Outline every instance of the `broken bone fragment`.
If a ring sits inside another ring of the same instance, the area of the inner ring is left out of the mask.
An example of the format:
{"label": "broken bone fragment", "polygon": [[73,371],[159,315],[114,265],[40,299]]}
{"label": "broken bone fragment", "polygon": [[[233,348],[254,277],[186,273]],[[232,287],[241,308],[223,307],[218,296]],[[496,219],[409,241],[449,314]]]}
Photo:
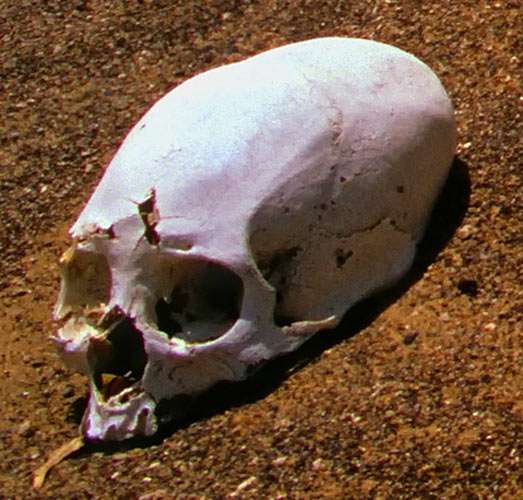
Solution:
{"label": "broken bone fragment", "polygon": [[54,338],[66,364],[89,376],[90,398],[81,429],[89,440],[121,440],[138,435],[151,435],[157,430],[157,404],[201,393],[218,382],[242,380],[260,363],[295,349],[317,332],[335,327],[352,304],[394,283],[409,270],[436,198],[446,178],[454,154],[456,133],[452,105],[435,73],[413,56],[389,45],[359,39],[323,38],[276,48],[240,62],[211,70],[188,80],[158,101],[129,133],[70,232],[74,244],[61,261],[62,285],[54,316],[64,324]]}

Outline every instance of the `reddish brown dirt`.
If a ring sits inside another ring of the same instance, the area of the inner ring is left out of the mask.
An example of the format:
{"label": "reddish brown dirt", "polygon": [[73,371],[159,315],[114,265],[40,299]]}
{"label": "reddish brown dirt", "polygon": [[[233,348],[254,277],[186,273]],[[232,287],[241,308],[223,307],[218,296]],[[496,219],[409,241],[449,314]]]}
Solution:
{"label": "reddish brown dirt", "polygon": [[[523,498],[523,227],[521,93],[518,80],[523,50],[520,1],[469,1],[239,1],[4,0],[0,2],[0,102],[3,118],[0,128],[0,253],[1,346],[0,496],[6,498],[222,498],[232,494],[244,498]],[[66,232],[128,129],[154,100],[192,74],[281,44],[322,35],[358,36],[395,44],[425,60],[443,80],[455,104],[460,132],[457,167],[432,227],[416,272],[396,291],[356,309],[336,332],[317,338],[296,355],[272,364],[249,383],[216,390],[202,400],[193,418],[179,427],[167,429],[158,439],[116,448],[89,448],[58,465],[38,493],[31,490],[31,474],[49,452],[76,435],[85,395],[85,379],[64,370],[48,338],[55,327],[49,318],[58,287],[57,258],[66,245]],[[466,170],[470,178],[470,198],[467,202]]]}

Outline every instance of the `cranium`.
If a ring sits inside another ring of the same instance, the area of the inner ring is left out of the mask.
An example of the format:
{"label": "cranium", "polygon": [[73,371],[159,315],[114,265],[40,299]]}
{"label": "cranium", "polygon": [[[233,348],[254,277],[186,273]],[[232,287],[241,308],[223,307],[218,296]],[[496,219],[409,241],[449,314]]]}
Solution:
{"label": "cranium", "polygon": [[102,179],[71,231],[73,244],[61,259],[62,285],[54,316],[64,323],[55,338],[65,363],[89,377],[90,398],[81,428],[88,439],[117,440],[156,432],[155,408],[160,400],[200,393],[219,381],[243,379],[264,361],[293,350],[318,331],[334,327],[353,303],[397,281],[409,269],[435,200],[446,177],[454,153],[456,132],[451,104],[439,80],[427,66],[408,53],[380,43],[355,39],[323,38],[277,48],[240,62],[208,71],[190,79],[159,100],[132,129],[108,167]]}

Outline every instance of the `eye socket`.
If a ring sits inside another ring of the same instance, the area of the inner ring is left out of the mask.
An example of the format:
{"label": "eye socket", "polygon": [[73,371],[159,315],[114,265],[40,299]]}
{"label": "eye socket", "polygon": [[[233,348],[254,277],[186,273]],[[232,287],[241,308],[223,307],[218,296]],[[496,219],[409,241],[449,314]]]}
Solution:
{"label": "eye socket", "polygon": [[111,284],[111,273],[106,258],[102,255],[78,250],[73,248],[67,251],[61,259],[61,289],[55,312],[55,318],[61,319],[71,312],[99,306],[108,302],[110,298]]}
{"label": "eye socket", "polygon": [[185,259],[174,262],[174,282],[169,296],[158,301],[156,305],[157,326],[159,330],[171,337],[176,337],[188,342],[197,343],[207,342],[219,338],[231,328],[239,317],[243,296],[243,283],[240,277],[223,265],[209,261],[197,259]]}

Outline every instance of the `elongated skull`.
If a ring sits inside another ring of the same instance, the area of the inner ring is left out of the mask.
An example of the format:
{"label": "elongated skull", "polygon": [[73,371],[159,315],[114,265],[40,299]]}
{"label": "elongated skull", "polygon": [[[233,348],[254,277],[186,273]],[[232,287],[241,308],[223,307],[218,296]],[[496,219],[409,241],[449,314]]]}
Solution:
{"label": "elongated skull", "polygon": [[437,77],[415,57],[391,46],[359,39],[323,38],[281,47],[240,62],[205,72],[185,82],[158,101],[129,133],[70,233],[74,243],[61,259],[62,285],[54,316],[64,323],[55,338],[65,363],[89,376],[91,396],[81,428],[88,439],[123,439],[140,434],[151,435],[157,428],[155,409],[159,400],[200,393],[221,380],[241,380],[264,361],[293,350],[318,331],[335,326],[350,306],[377,290],[393,284],[409,269],[435,200],[447,174],[455,148],[455,127],[451,103]]}

